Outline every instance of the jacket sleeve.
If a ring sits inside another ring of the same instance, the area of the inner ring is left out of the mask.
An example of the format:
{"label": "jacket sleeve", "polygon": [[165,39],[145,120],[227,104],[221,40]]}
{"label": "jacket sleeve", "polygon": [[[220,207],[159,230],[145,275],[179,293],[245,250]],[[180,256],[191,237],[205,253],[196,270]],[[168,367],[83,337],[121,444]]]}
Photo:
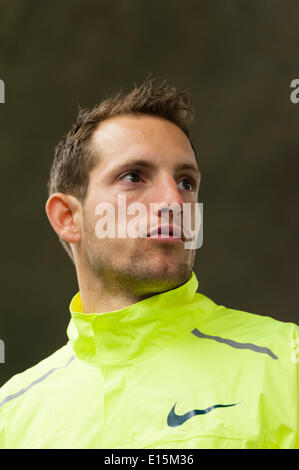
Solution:
{"label": "jacket sleeve", "polygon": [[4,449],[6,448],[5,439],[5,406],[1,406],[1,404],[3,397],[0,388],[0,449]]}
{"label": "jacket sleeve", "polygon": [[8,448],[7,445],[7,413],[6,400],[5,400],[10,394],[11,393],[10,388],[11,379],[3,385],[0,389],[0,449],[4,449]]}
{"label": "jacket sleeve", "polygon": [[293,345],[294,346],[294,350],[292,354],[292,357],[295,362],[296,368],[296,375],[297,375],[296,379],[297,391],[297,426],[296,441],[295,448],[299,450],[299,327],[297,327],[295,331],[295,333],[294,337],[295,337]]}
{"label": "jacket sleeve", "polygon": [[0,449],[5,449],[4,436],[4,432],[5,428],[4,423],[4,419],[3,414],[0,409]]}

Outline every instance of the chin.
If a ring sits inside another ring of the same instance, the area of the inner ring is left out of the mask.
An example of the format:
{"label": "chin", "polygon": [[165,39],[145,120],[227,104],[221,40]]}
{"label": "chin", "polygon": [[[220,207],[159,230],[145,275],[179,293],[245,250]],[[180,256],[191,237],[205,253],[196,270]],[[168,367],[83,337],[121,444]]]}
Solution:
{"label": "chin", "polygon": [[156,263],[151,263],[151,266],[148,266],[147,273],[147,277],[153,280],[170,281],[181,281],[188,277],[192,270],[192,266],[190,266],[184,263],[174,262],[170,262],[163,261]]}

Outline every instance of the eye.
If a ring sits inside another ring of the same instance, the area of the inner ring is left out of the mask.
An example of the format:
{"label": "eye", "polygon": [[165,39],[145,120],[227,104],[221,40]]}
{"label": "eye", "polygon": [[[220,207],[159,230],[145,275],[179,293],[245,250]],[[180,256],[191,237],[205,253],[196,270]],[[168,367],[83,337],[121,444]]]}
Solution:
{"label": "eye", "polygon": [[187,177],[183,179],[178,183],[178,187],[181,183],[183,183],[183,187],[179,189],[188,190],[186,191],[191,191],[195,189],[196,185],[195,181],[191,177]]}
{"label": "eye", "polygon": [[137,183],[141,181],[141,177],[139,172],[135,170],[131,170],[133,171],[129,171],[123,175],[122,175],[120,179],[123,180],[125,180],[125,182],[133,183]]}

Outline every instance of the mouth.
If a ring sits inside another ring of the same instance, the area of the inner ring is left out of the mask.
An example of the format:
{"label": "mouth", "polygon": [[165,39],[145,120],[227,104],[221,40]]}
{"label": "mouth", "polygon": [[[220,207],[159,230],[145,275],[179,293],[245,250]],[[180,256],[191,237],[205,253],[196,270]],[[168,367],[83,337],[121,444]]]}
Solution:
{"label": "mouth", "polygon": [[183,232],[180,227],[171,225],[162,225],[157,227],[156,227],[147,233],[147,238],[160,241],[172,242],[181,243],[185,240]]}

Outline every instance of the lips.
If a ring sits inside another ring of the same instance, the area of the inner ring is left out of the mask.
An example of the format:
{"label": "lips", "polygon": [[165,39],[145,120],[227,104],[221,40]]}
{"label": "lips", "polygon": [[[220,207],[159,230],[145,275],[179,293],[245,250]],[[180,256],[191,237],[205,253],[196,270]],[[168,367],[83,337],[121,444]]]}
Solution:
{"label": "lips", "polygon": [[148,231],[147,237],[158,238],[165,238],[165,239],[169,238],[173,238],[180,239],[184,240],[184,235],[182,230],[178,226],[166,225],[161,225],[156,227],[149,232]]}

